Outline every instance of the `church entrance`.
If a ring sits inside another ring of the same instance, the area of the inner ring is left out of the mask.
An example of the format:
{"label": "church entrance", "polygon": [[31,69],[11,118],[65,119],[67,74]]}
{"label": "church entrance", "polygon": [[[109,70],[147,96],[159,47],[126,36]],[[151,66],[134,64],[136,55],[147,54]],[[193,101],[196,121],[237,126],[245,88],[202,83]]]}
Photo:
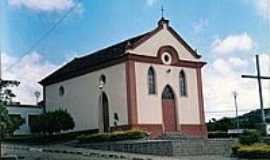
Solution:
{"label": "church entrance", "polygon": [[162,109],[163,121],[165,132],[172,132],[177,130],[176,112],[175,101],[175,97],[173,91],[171,87],[167,85],[163,91],[162,94]]}
{"label": "church entrance", "polygon": [[109,105],[107,95],[104,93],[102,93],[100,97],[100,105],[101,103],[100,107],[101,113],[100,121],[101,121],[100,123],[101,127],[100,125],[100,130],[104,132],[109,132],[110,130],[109,115]]}

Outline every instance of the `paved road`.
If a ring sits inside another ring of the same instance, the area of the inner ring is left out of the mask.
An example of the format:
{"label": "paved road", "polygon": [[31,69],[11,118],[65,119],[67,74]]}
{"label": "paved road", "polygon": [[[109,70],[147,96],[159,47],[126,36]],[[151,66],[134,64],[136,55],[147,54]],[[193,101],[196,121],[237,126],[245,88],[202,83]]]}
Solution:
{"label": "paved road", "polygon": [[[190,157],[192,156],[177,158],[166,157],[150,156],[141,155],[129,154],[121,154],[110,152],[102,151],[98,151],[94,153],[100,153],[99,155],[95,154],[91,155],[92,154],[88,154],[61,153],[45,152],[40,149],[36,148],[28,149],[20,148],[20,147],[16,149],[6,148],[4,149],[4,153],[8,154],[9,155],[17,155],[18,159],[31,160],[96,160],[115,159],[123,160],[127,159],[134,160],[237,160],[228,157],[216,156],[196,156]],[[112,153],[116,155],[122,155],[122,157],[112,158],[114,157],[107,157],[111,155],[110,153]],[[80,153],[84,152],[86,153],[86,150],[82,150],[82,152]],[[57,146],[58,149],[61,149],[60,146]],[[79,151],[79,149],[74,149],[75,151]],[[66,149],[68,148],[63,147],[62,149]]]}

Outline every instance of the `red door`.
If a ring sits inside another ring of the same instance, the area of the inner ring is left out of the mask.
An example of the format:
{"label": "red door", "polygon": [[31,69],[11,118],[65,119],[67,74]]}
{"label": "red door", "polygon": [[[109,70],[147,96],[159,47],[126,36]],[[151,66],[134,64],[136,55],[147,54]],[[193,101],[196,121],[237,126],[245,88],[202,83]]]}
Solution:
{"label": "red door", "polygon": [[163,120],[165,131],[166,132],[172,132],[177,130],[176,115],[175,103],[174,96],[172,89],[168,86],[164,89],[162,96],[162,108]]}

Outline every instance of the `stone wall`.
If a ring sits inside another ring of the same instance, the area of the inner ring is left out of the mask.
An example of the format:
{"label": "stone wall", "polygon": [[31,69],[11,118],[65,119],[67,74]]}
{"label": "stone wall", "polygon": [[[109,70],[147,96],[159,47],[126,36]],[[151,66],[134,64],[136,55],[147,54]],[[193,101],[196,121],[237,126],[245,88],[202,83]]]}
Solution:
{"label": "stone wall", "polygon": [[124,152],[134,153],[147,154],[166,156],[175,156],[175,157],[191,155],[231,155],[231,145],[236,141],[229,139],[225,140],[225,139],[221,140],[215,139],[210,140],[202,139],[184,139],[182,140],[158,140],[132,141],[104,143],[91,144],[87,144],[76,146],[78,147],[82,147],[101,150]]}

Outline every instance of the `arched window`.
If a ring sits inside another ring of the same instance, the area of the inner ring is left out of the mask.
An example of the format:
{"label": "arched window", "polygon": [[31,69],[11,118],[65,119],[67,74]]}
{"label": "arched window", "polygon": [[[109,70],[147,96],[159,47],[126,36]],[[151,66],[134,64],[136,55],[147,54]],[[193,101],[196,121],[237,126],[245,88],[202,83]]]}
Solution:
{"label": "arched window", "polygon": [[103,84],[103,86],[106,82],[106,78],[105,75],[101,75],[99,79],[99,84]]}
{"label": "arched window", "polygon": [[64,96],[65,92],[65,90],[63,86],[60,86],[59,89],[59,95],[60,97]]}
{"label": "arched window", "polygon": [[155,76],[155,72],[153,68],[151,66],[148,71],[148,93],[151,94],[155,94],[156,92],[156,87]]}
{"label": "arched window", "polygon": [[182,71],[184,70],[180,71],[179,78],[180,91],[180,95],[183,96],[187,96],[187,88],[186,77],[184,71]]}

